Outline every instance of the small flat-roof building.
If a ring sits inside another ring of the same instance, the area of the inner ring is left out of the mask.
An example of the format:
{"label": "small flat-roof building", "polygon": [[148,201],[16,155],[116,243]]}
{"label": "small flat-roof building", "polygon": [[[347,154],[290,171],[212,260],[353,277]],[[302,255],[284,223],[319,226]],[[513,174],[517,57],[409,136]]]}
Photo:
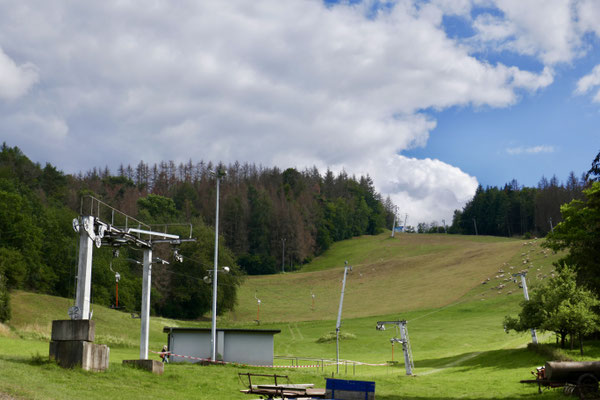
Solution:
{"label": "small flat-roof building", "polygon": [[[227,362],[255,365],[272,365],[274,353],[274,335],[281,332],[280,330],[248,329],[240,329],[218,328],[216,345],[217,359]],[[171,354],[170,362],[199,362],[199,360],[179,357],[177,355],[206,359],[211,359],[211,328],[190,328],[164,327],[163,332],[168,333],[168,349]]]}

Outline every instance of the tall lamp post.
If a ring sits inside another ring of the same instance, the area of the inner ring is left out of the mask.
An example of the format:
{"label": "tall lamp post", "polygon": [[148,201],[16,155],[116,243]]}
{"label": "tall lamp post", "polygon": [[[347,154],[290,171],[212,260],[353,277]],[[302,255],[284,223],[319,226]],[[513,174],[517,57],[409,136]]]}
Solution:
{"label": "tall lamp post", "polygon": [[284,268],[285,262],[285,246],[286,238],[283,238],[281,239],[282,243],[282,272],[285,272]]}
{"label": "tall lamp post", "polygon": [[222,168],[219,168],[215,171],[210,172],[216,177],[216,211],[215,234],[214,268],[213,273],[213,293],[212,316],[211,343],[211,361],[216,362],[216,332],[217,298],[217,291],[218,269],[218,249],[219,227],[219,200],[220,180],[226,175],[226,171]]}
{"label": "tall lamp post", "polygon": [[392,239],[395,235],[396,226],[396,222],[398,214],[398,207],[396,206],[394,206],[394,215],[392,231],[391,235]]}

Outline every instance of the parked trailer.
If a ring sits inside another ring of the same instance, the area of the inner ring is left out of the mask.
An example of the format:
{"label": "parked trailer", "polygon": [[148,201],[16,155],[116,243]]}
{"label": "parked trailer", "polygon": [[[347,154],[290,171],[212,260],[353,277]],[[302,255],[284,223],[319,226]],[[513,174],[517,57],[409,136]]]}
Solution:
{"label": "parked trailer", "polygon": [[537,368],[536,372],[532,372],[537,378],[533,380],[521,380],[520,383],[533,383],[538,384],[540,394],[542,386],[554,388],[565,387],[565,391],[575,393],[582,399],[600,399],[598,391],[598,384],[600,377],[600,361],[586,362],[573,362],[547,361],[544,367]]}

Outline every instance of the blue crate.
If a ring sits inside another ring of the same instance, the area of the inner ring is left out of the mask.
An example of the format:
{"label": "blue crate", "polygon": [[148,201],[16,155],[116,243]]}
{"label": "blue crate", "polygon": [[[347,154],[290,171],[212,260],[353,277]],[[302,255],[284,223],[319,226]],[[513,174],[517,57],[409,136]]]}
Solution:
{"label": "blue crate", "polygon": [[374,399],[375,386],[375,382],[367,381],[346,380],[338,379],[326,378],[326,387],[327,393],[331,395],[330,399],[360,399],[369,400]]}

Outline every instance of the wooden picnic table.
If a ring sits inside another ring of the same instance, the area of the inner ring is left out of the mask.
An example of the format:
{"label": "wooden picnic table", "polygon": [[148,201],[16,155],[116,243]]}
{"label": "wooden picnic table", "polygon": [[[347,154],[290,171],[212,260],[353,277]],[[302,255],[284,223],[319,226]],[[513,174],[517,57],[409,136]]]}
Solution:
{"label": "wooden picnic table", "polygon": [[278,383],[272,384],[261,384],[253,385],[251,382],[251,377],[256,376],[265,376],[272,377],[275,379],[288,376],[241,373],[238,375],[248,377],[250,382],[248,389],[239,390],[243,393],[258,395],[267,397],[269,399],[279,398],[286,399],[294,399],[298,400],[305,399],[316,399],[325,397],[326,389],[314,388],[314,384],[309,383],[305,384],[292,384],[288,383],[282,384]]}

